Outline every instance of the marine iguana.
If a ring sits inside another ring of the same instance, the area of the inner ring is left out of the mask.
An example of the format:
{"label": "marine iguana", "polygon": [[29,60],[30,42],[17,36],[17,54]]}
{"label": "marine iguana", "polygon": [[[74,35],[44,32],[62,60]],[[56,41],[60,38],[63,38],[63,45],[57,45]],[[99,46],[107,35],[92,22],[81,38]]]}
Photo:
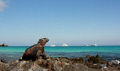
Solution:
{"label": "marine iguana", "polygon": [[32,58],[33,61],[37,59],[39,59],[39,57],[41,54],[45,55],[45,51],[44,48],[45,44],[50,40],[47,38],[41,38],[43,39],[39,39],[38,43],[25,50],[25,52],[20,60],[31,60]]}

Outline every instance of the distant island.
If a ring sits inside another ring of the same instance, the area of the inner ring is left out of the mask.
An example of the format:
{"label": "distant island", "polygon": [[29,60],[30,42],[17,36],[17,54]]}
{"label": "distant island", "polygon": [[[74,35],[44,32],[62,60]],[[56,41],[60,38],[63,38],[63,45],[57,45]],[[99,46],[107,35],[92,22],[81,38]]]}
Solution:
{"label": "distant island", "polygon": [[8,44],[2,43],[4,44],[0,44],[0,46],[8,46]]}

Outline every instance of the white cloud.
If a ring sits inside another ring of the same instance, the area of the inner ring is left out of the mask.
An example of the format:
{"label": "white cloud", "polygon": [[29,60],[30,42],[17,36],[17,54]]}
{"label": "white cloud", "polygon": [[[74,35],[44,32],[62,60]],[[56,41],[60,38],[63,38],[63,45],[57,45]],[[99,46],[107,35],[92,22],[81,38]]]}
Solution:
{"label": "white cloud", "polygon": [[4,10],[7,6],[5,1],[1,0],[0,1],[0,11],[4,11]]}

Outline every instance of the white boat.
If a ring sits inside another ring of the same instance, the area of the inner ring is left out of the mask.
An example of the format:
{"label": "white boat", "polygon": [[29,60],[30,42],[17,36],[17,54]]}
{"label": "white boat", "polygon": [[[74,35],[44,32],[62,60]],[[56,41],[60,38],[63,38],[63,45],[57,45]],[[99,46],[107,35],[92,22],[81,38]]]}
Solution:
{"label": "white boat", "polygon": [[56,45],[51,44],[50,47],[55,47]]}
{"label": "white boat", "polygon": [[97,44],[93,44],[90,46],[97,46]]}
{"label": "white boat", "polygon": [[84,46],[88,46],[86,43]]}
{"label": "white boat", "polygon": [[69,46],[67,44],[63,44],[62,46]]}

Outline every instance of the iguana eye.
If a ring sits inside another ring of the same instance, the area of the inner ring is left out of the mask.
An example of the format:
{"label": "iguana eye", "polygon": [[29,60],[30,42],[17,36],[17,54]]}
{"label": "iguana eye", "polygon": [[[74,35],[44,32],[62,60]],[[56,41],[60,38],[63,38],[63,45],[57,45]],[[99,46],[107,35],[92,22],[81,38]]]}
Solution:
{"label": "iguana eye", "polygon": [[43,41],[43,39],[39,40],[42,41]]}

